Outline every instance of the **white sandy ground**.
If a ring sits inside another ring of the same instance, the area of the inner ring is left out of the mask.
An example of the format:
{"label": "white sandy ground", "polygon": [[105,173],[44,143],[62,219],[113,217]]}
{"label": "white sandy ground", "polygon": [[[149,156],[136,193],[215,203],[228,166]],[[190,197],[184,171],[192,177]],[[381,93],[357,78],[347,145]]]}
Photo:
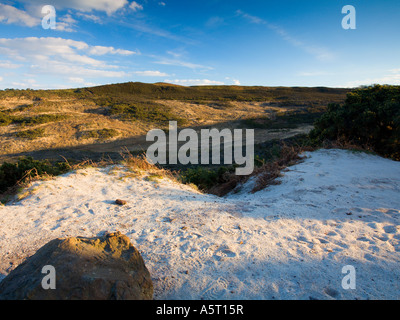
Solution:
{"label": "white sandy ground", "polygon": [[[157,183],[143,179],[123,178],[126,171],[122,166],[99,169],[90,168],[67,174],[49,181],[33,183],[33,194],[19,202],[0,208],[0,274],[4,276],[44,244],[57,237],[76,236],[90,237],[117,230],[127,235],[140,251],[152,276],[156,299],[400,299],[400,163],[367,154],[340,150],[322,150],[309,154],[304,162],[290,168],[285,174],[281,184],[250,195],[251,181],[238,193],[223,198],[202,194],[186,186],[164,180]],[[342,289],[342,267],[352,265],[356,270],[356,290]],[[129,205],[121,207],[114,204],[116,198],[127,200]]]}

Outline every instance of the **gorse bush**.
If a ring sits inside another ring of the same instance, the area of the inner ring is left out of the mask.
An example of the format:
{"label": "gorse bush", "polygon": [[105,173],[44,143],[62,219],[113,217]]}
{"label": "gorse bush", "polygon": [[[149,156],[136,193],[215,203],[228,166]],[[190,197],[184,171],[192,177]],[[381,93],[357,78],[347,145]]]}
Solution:
{"label": "gorse bush", "polygon": [[182,125],[186,123],[186,120],[173,115],[169,108],[153,103],[149,102],[147,103],[123,104],[115,104],[111,107],[109,111],[110,115],[117,115],[129,120],[137,120],[153,122],[165,122],[175,120],[178,122],[178,125]]}
{"label": "gorse bush", "polygon": [[371,149],[382,156],[389,157],[396,160],[400,160],[400,86],[386,86],[376,85],[371,87],[356,90],[348,94],[344,105],[334,104],[329,104],[327,112],[320,119],[315,122],[315,129],[310,133],[310,137],[314,143],[318,144],[326,140],[334,141],[337,140],[347,141],[351,144],[365,148]]}
{"label": "gorse bush", "polygon": [[17,132],[15,135],[16,137],[24,139],[33,140],[38,139],[36,138],[44,137],[46,136],[45,131],[45,129],[41,128],[37,128],[35,129]]}
{"label": "gorse bush", "polygon": [[67,115],[55,114],[46,114],[38,115],[31,117],[21,116],[15,115],[11,115],[10,112],[0,112],[0,126],[7,126],[11,124],[14,124],[26,126],[32,126],[40,124],[45,124],[45,123],[61,121],[67,119],[68,117]]}
{"label": "gorse bush", "polygon": [[3,112],[0,112],[0,126],[6,126],[10,125],[13,121],[13,119],[7,114]]}
{"label": "gorse bush", "polygon": [[42,176],[47,174],[53,176],[59,175],[65,173],[70,170],[70,166],[66,163],[57,163],[53,165],[48,161],[39,161],[29,157],[20,159],[17,163],[10,163],[4,162],[0,167],[0,193],[6,192],[9,188],[13,187],[18,183],[23,183],[34,177]]}
{"label": "gorse bush", "polygon": [[200,190],[207,190],[219,184],[226,182],[227,175],[235,169],[226,167],[221,167],[217,169],[212,169],[200,167],[195,168],[191,168],[181,173],[181,180],[183,183],[196,185]]}

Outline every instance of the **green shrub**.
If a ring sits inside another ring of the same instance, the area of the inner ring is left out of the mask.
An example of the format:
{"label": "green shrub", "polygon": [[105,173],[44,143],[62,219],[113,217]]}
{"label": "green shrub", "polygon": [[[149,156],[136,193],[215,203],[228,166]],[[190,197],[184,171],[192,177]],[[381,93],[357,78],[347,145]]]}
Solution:
{"label": "green shrub", "polygon": [[0,126],[7,126],[12,123],[12,118],[7,114],[3,112],[0,112]]}
{"label": "green shrub", "polygon": [[46,136],[45,131],[46,130],[42,128],[39,128],[35,129],[17,132],[15,135],[16,137],[26,139],[33,140],[42,137]]}
{"label": "green shrub", "polygon": [[196,185],[200,190],[207,190],[219,184],[226,182],[225,179],[227,173],[234,171],[234,169],[225,167],[221,167],[217,169],[210,169],[201,167],[192,168],[188,169],[184,172],[181,173],[181,179],[183,183]]}
{"label": "green shrub", "polygon": [[28,117],[14,116],[13,119],[13,123],[30,126],[47,123],[61,121],[67,119],[68,117],[67,115],[55,114],[41,114],[43,115],[39,115],[32,117]]}
{"label": "green shrub", "polygon": [[110,115],[119,115],[126,119],[133,120],[137,120],[153,122],[163,122],[176,120],[180,126],[186,123],[185,119],[179,118],[172,114],[169,108],[153,103],[149,102],[147,103],[124,104],[122,103],[114,104],[109,111]]}
{"label": "green shrub", "polygon": [[4,193],[6,191],[11,187],[15,186],[18,182],[23,183],[32,177],[41,176],[45,174],[52,175],[59,175],[67,172],[70,168],[67,163],[58,163],[53,165],[48,161],[37,161],[30,157],[26,158],[22,158],[16,163],[10,163],[4,162],[0,167],[0,193]]}
{"label": "green shrub", "polygon": [[328,112],[315,122],[315,129],[310,133],[310,137],[315,144],[319,144],[325,140],[343,140],[358,146],[371,149],[381,155],[392,158],[396,160],[400,160],[400,86],[386,86],[377,85],[370,87],[356,90],[348,94],[344,105],[334,104],[328,105]]}

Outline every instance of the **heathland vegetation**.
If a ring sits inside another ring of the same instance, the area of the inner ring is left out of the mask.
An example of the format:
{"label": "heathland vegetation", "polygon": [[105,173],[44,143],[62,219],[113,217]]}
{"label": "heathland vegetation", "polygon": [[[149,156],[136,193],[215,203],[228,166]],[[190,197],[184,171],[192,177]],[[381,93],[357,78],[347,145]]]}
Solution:
{"label": "heathland vegetation", "polygon": [[[354,90],[323,88],[284,88],[220,86],[206,87],[184,87],[166,84],[125,83],[91,88],[40,91],[26,90],[0,90],[0,131],[2,163],[0,167],[0,193],[6,194],[25,182],[37,177],[58,175],[70,170],[89,157],[85,148],[90,148],[107,157],[120,151],[115,149],[126,145],[133,154],[138,153],[136,136],[145,136],[146,130],[157,127],[165,128],[171,120],[177,121],[180,127],[203,127],[222,126],[236,128],[253,128],[263,136],[271,132],[287,132],[294,129],[315,125],[310,134],[304,133],[284,140],[268,138],[256,142],[256,170],[257,180],[253,191],[257,191],[275,182],[283,168],[300,160],[299,152],[322,147],[344,147],[370,151],[400,161],[399,139],[400,135],[400,86],[373,86]],[[195,184],[199,189],[221,195],[232,190],[247,178],[234,176],[234,166],[203,167],[174,167],[171,175],[185,183]],[[15,158],[14,154],[23,155],[40,155],[42,150],[49,151],[56,147],[56,154],[63,154],[62,147],[76,148],[67,153],[63,162],[29,157]],[[144,164],[143,160],[134,163]],[[132,141],[125,140],[132,137]]]}

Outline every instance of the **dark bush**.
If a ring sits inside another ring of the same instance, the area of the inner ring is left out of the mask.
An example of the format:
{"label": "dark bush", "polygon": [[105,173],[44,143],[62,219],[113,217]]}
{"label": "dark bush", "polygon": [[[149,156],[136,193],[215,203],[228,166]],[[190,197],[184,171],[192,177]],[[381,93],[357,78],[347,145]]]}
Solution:
{"label": "dark bush", "polygon": [[315,129],[310,133],[310,137],[315,144],[328,140],[332,141],[339,140],[346,141],[351,144],[365,148],[371,149],[380,155],[392,158],[400,161],[400,86],[386,86],[376,85],[374,86],[355,90],[347,95],[347,99],[343,105],[335,104],[330,104],[327,111],[315,124]]}
{"label": "dark bush", "polygon": [[0,126],[7,126],[12,123],[12,118],[7,114],[3,112],[0,112]]}
{"label": "dark bush", "polygon": [[219,184],[226,182],[226,175],[234,169],[226,167],[221,167],[217,169],[210,169],[201,167],[197,167],[188,169],[184,172],[181,173],[181,178],[183,183],[190,183],[194,184],[201,190],[205,191]]}
{"label": "dark bush", "polygon": [[6,192],[9,188],[13,187],[18,183],[22,183],[26,182],[30,178],[38,176],[42,176],[46,174],[56,176],[67,172],[70,170],[70,166],[66,163],[57,163],[53,165],[48,161],[41,161],[35,160],[30,157],[25,158],[21,158],[17,163],[10,163],[4,162],[0,167],[0,194]]}

